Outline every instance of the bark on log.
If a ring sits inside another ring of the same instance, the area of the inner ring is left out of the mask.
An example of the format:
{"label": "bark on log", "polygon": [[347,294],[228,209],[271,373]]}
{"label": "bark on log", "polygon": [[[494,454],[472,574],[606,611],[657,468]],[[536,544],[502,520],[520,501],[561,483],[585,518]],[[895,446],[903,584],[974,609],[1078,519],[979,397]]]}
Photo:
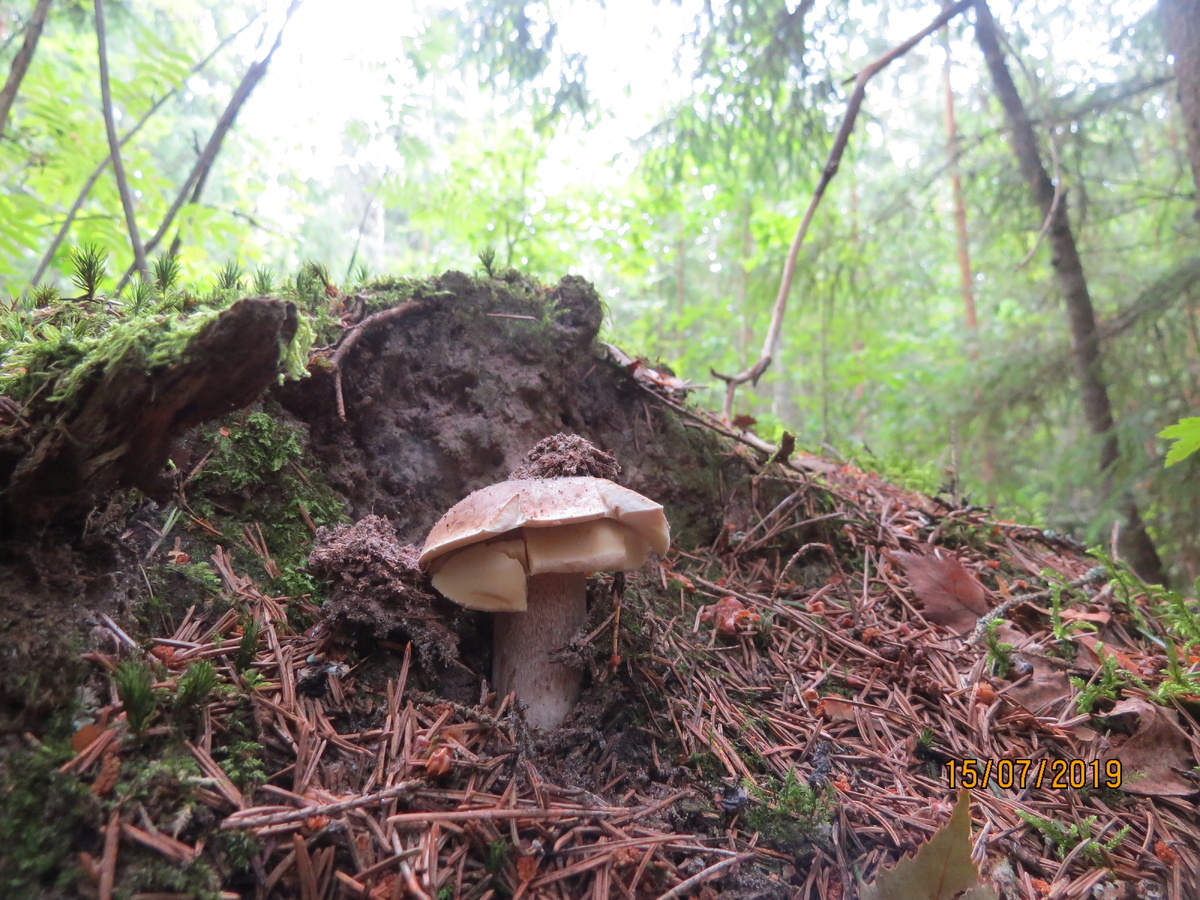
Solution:
{"label": "bark on log", "polygon": [[177,363],[148,370],[141,354],[133,349],[98,371],[93,380],[40,423],[35,423],[27,439],[28,450],[12,469],[4,496],[3,525],[28,527],[80,518],[109,492],[135,486],[151,496],[161,496],[168,485],[162,474],[175,441],[192,427],[249,405],[278,378],[282,352],[297,331],[297,313],[294,304],[273,298],[249,298],[238,301],[198,332],[181,352]]}

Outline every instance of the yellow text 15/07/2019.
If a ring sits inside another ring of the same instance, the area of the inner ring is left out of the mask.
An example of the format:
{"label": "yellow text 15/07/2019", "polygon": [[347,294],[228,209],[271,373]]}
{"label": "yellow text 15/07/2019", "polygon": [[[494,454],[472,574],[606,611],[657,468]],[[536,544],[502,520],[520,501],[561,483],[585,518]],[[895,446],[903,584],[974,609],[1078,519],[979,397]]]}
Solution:
{"label": "yellow text 15/07/2019", "polygon": [[950,760],[944,764],[950,789],[985,789],[993,785],[1000,788],[1022,790],[1027,788],[1059,790],[1091,788],[1119,788],[1122,783],[1122,769],[1120,760],[1045,759],[985,759],[965,758],[961,760]]}

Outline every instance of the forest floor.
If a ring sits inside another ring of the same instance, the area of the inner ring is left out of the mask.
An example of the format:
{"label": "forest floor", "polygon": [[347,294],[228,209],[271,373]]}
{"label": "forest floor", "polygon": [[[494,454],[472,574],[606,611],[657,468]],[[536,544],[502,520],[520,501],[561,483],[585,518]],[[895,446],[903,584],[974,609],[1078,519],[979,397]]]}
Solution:
{"label": "forest floor", "polygon": [[[0,426],[0,471],[9,488],[0,558],[0,895],[6,897],[449,898],[851,898],[947,823],[959,788],[970,787],[974,861],[1003,898],[1187,898],[1200,893],[1200,817],[1196,805],[1200,705],[1190,648],[1200,637],[1196,603],[1138,582],[1119,565],[1063,536],[1007,522],[953,494],[918,495],[844,461],[769,452],[689,404],[678,380],[595,340],[602,308],[590,284],[570,277],[553,286],[451,273],[430,281],[394,279],[307,299],[336,314],[309,361],[310,377],[250,393],[255,366],[207,367],[163,414],[136,423],[169,466],[116,426],[101,370],[73,382],[78,398],[30,387]],[[488,616],[455,608],[434,594],[413,556],[434,520],[470,491],[504,478],[539,438],[574,431],[618,455],[624,484],[664,504],[674,532],[673,550],[638,574],[592,579],[589,626],[569,650],[588,676],[582,700],[561,730],[531,732],[511,700],[491,693]],[[193,363],[149,368],[146,409],[170,395],[156,379]],[[271,305],[265,333],[292,337],[295,316]]]}

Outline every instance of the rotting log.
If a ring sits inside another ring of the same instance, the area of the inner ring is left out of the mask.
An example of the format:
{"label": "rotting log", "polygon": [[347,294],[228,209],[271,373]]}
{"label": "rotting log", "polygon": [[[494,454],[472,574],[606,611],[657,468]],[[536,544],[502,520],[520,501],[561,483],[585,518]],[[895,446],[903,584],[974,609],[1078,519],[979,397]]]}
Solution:
{"label": "rotting log", "polygon": [[170,484],[162,475],[175,441],[190,428],[249,405],[278,378],[282,354],[296,332],[298,320],[294,303],[262,297],[237,301],[194,335],[171,364],[147,368],[143,354],[132,348],[97,370],[72,398],[49,410],[47,416],[33,425],[25,441],[27,449],[13,467],[3,497],[2,520],[5,528],[37,526],[79,518],[110,492],[132,486],[159,500],[166,497]]}

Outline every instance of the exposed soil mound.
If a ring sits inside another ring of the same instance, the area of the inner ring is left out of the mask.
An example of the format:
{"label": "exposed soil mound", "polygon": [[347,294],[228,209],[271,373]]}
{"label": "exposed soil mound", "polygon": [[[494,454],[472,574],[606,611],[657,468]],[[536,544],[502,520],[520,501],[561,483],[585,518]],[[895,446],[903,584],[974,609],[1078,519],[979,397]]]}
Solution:
{"label": "exposed soil mound", "polygon": [[390,305],[375,324],[365,319],[351,355],[340,358],[345,419],[339,417],[333,375],[319,371],[312,380],[289,385],[276,392],[284,407],[308,426],[312,451],[333,488],[348,500],[351,519],[374,513],[393,521],[402,541],[419,542],[441,514],[468,493],[504,477],[537,441],[561,431],[573,432],[614,453],[623,468],[622,483],[665,504],[678,534],[697,541],[711,540],[722,525],[735,485],[751,471],[743,459],[728,455],[710,431],[692,427],[648,396],[628,370],[606,357],[594,343],[602,315],[599,297],[588,282],[569,276],[552,288],[539,289],[523,281],[476,280],[452,271],[428,283],[382,282],[370,303]]}

